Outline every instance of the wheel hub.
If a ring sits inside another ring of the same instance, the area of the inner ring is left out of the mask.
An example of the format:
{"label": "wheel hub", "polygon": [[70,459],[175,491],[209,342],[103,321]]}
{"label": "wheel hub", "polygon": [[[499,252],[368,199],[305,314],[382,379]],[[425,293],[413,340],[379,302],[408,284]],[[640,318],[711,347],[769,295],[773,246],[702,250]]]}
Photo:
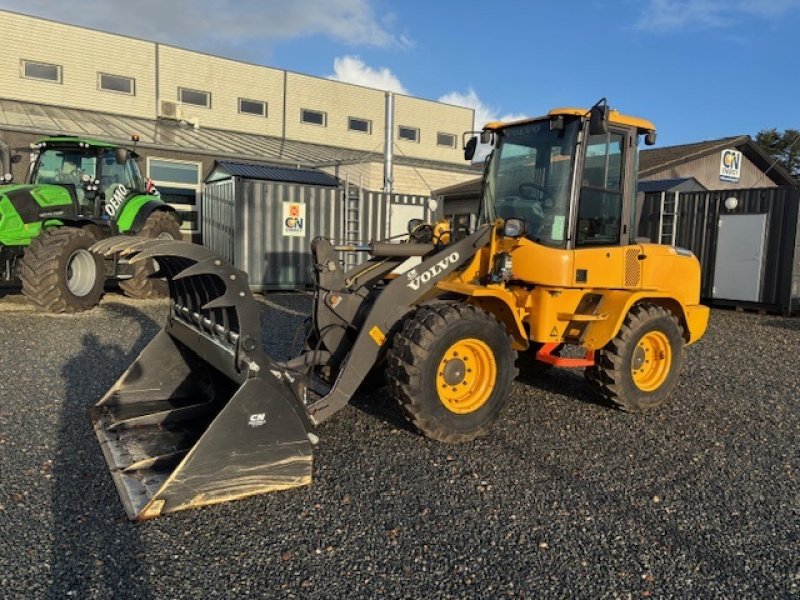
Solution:
{"label": "wheel hub", "polygon": [[453,343],[444,353],[437,368],[436,386],[440,401],[450,411],[457,414],[467,414],[477,411],[486,403],[494,389],[497,376],[497,368],[494,353],[487,343],[475,338],[466,338]]}
{"label": "wheel hub", "polygon": [[670,371],[672,359],[672,349],[668,337],[662,331],[651,331],[644,334],[633,351],[631,361],[631,374],[634,384],[643,391],[650,392],[657,390],[668,378]]}
{"label": "wheel hub", "polygon": [[447,360],[443,372],[443,376],[444,380],[447,385],[454,386],[462,383],[463,380],[466,373],[466,367],[464,361],[458,358]]}
{"label": "wheel hub", "polygon": [[94,287],[97,276],[95,260],[91,252],[85,249],[80,249],[73,252],[66,261],[66,286],[70,293],[77,297],[83,297],[90,293]]}

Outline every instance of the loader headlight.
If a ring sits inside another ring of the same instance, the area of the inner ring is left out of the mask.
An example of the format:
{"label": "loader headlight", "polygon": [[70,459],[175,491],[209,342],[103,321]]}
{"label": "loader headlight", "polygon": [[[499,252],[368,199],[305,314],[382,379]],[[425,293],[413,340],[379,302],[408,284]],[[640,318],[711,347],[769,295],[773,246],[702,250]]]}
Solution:
{"label": "loader headlight", "polygon": [[503,228],[503,234],[505,237],[518,238],[522,236],[526,233],[526,224],[524,220],[515,218],[510,218],[505,220]]}

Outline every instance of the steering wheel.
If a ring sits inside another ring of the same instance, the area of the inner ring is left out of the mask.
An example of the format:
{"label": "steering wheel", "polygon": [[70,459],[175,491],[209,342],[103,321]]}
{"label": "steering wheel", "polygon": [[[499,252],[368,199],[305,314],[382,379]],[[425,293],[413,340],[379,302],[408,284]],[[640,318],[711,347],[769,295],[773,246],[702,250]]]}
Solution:
{"label": "steering wheel", "polygon": [[540,203],[543,208],[551,209],[555,204],[551,195],[551,191],[542,185],[529,181],[524,183],[519,184],[519,195],[527,200],[534,200]]}

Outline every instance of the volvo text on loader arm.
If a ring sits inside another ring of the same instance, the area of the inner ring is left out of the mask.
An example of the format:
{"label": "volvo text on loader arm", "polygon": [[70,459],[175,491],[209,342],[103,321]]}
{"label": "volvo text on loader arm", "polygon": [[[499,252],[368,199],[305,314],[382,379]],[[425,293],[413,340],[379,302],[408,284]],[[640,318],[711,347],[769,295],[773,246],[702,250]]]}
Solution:
{"label": "volvo text on loader arm", "polygon": [[[97,243],[95,252],[127,254],[132,262],[155,259],[169,285],[171,301],[166,324],[92,411],[93,426],[130,519],[145,519],[180,510],[311,483],[313,447],[319,441],[314,428],[346,406],[373,368],[386,371],[389,391],[418,432],[444,442],[464,442],[488,431],[508,401],[517,358],[546,365],[584,369],[589,386],[609,402],[627,411],[644,411],[661,405],[676,388],[686,347],[704,335],[709,310],[699,304],[700,266],[688,250],[636,240],[636,154],[641,137],[653,144],[656,130],[649,121],[620,114],[602,102],[590,109],[558,109],[541,118],[487,125],[480,137],[493,148],[484,177],[481,211],[475,231],[443,224],[414,223],[407,242],[375,242],[358,246],[370,259],[347,273],[342,270],[339,247],[320,237],[312,242],[317,288],[303,352],[283,363],[266,355],[261,345],[260,305],[250,293],[246,274],[199,245],[169,240],[136,240],[122,236]],[[419,265],[398,276],[392,273],[410,257],[419,257]],[[471,158],[477,139],[467,142],[465,156]]]}

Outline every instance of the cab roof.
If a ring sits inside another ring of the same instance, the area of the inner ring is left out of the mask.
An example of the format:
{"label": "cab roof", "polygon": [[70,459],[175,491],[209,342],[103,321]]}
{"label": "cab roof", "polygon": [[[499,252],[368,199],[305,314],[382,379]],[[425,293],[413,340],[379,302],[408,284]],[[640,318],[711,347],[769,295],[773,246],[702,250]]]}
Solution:
{"label": "cab roof", "polygon": [[[500,130],[512,126],[524,124],[542,120],[555,116],[575,116],[588,118],[590,110],[582,108],[566,107],[552,109],[544,116],[523,119],[507,122],[494,121],[486,124],[483,129],[494,130]],[[632,127],[634,127],[642,133],[656,130],[655,126],[651,121],[641,118],[622,114],[612,108],[609,112],[609,123]]]}
{"label": "cab roof", "polygon": [[82,138],[74,136],[51,136],[37,140],[37,144],[56,144],[60,145],[79,144],[79,143],[87,145],[91,147],[108,148],[116,148],[118,145],[103,141],[87,138]]}

